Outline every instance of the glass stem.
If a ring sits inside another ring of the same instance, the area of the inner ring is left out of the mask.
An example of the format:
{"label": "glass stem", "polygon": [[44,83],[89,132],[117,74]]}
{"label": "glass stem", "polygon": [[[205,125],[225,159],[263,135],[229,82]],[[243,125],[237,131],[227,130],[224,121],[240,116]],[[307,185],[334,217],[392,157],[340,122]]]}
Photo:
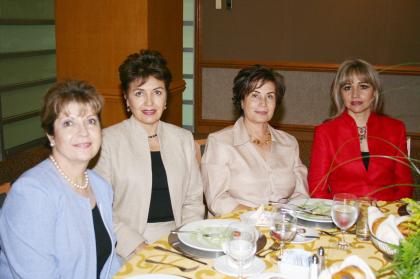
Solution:
{"label": "glass stem", "polygon": [[284,241],[280,241],[279,249],[280,251],[279,250],[278,260],[281,260],[283,255],[283,252],[285,245]]}
{"label": "glass stem", "polygon": [[242,273],[243,264],[242,260],[239,260],[238,263],[238,270],[239,268],[238,273],[238,277],[239,279],[243,279],[244,277],[242,276],[243,272]]}
{"label": "glass stem", "polygon": [[347,243],[345,239],[345,230],[341,230],[342,238],[341,242],[342,242],[343,245],[346,245]]}

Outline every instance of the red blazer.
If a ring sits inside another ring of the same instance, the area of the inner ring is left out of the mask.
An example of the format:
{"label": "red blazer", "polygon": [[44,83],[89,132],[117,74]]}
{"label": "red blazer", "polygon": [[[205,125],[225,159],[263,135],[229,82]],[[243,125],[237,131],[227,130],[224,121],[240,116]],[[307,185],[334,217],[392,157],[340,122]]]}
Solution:
{"label": "red blazer", "polygon": [[[359,196],[365,196],[384,186],[395,184],[413,184],[410,168],[400,162],[388,158],[374,157],[378,155],[398,156],[404,157],[407,153],[405,126],[401,121],[371,113],[367,123],[367,132],[370,157],[368,170],[366,170],[362,160],[357,128],[356,124],[352,117],[346,111],[341,115],[316,127],[312,149],[311,160],[308,178],[309,190],[311,197],[332,199],[335,193],[353,193]],[[397,200],[403,197],[411,197],[413,188],[401,186],[382,190],[371,195],[379,200]],[[399,160],[407,163],[405,157]],[[331,173],[327,175],[330,169]]]}

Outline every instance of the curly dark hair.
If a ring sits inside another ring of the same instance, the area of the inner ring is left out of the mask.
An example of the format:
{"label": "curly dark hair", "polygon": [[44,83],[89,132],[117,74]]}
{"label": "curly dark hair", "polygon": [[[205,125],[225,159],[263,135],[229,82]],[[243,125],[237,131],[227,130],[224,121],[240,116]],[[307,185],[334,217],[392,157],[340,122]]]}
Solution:
{"label": "curly dark hair", "polygon": [[276,107],[280,104],[286,90],[284,82],[284,77],[279,73],[270,68],[260,65],[253,65],[243,69],[242,68],[234,79],[233,96],[232,100],[236,108],[240,110],[241,115],[243,115],[243,111],[241,107],[241,101],[252,92],[259,86],[267,82],[273,82],[275,89],[276,103]]}
{"label": "curly dark hair", "polygon": [[170,83],[172,79],[172,76],[167,66],[167,63],[163,56],[158,51],[145,49],[147,50],[141,50],[137,53],[130,54],[126,59],[119,67],[119,76],[121,84],[121,89],[125,97],[127,94],[130,83],[140,78],[142,81],[141,85],[146,81],[148,77],[152,76],[155,78],[164,82],[166,91],[169,92]]}

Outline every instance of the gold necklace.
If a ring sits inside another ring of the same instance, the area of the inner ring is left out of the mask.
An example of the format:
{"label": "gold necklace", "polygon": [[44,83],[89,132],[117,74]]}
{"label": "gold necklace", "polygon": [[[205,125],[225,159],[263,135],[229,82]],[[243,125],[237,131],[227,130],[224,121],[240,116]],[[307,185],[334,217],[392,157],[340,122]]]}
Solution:
{"label": "gold necklace", "polygon": [[266,145],[270,143],[271,143],[272,139],[271,137],[271,133],[268,131],[267,130],[266,137],[264,140],[261,140],[251,135],[249,135],[251,139],[251,142],[257,145]]}

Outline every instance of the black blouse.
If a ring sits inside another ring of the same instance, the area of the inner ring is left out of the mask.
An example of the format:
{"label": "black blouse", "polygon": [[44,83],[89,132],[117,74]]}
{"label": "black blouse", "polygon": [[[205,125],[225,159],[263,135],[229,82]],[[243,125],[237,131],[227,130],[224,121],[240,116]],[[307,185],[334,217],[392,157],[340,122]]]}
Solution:
{"label": "black blouse", "polygon": [[361,152],[361,154],[363,162],[364,165],[366,170],[368,170],[369,163],[370,159],[370,153],[368,152]]}
{"label": "black blouse", "polygon": [[108,232],[104,224],[97,205],[96,204],[92,211],[93,220],[95,235],[96,244],[97,266],[97,278],[100,279],[100,273],[103,267],[111,252],[112,248],[111,240],[109,236]]}
{"label": "black blouse", "polygon": [[165,222],[174,220],[167,178],[166,173],[161,156],[160,151],[151,151],[152,173],[152,191],[148,217],[148,223]]}

